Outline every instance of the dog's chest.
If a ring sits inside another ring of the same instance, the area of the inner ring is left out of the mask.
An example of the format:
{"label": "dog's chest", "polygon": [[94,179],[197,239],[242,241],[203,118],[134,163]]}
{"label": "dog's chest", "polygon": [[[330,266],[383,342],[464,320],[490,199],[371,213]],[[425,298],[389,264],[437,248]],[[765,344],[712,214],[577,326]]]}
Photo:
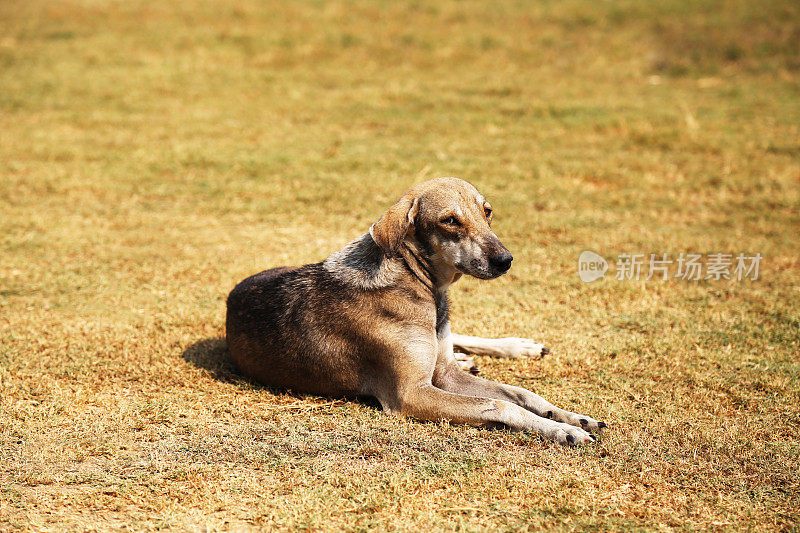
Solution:
{"label": "dog's chest", "polygon": [[449,302],[446,293],[441,293],[436,299],[436,329],[437,337],[441,336],[442,332],[449,322]]}

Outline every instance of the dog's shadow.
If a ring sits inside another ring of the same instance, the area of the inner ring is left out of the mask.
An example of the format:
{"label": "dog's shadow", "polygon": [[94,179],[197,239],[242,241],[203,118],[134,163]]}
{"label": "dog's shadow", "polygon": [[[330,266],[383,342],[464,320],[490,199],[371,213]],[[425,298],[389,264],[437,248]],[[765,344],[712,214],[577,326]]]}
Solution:
{"label": "dog's shadow", "polygon": [[[319,397],[264,386],[252,380],[241,373],[231,357],[225,337],[211,337],[193,343],[184,350],[182,357],[186,362],[200,369],[207,371],[212,378],[220,382],[233,384],[243,388],[252,389],[264,389],[278,395],[287,395],[300,399],[310,399]],[[380,410],[380,405],[374,398],[366,397],[358,397],[346,399]]]}
{"label": "dog's shadow", "polygon": [[225,337],[211,337],[196,342],[187,347],[182,354],[183,359],[197,368],[205,370],[216,380],[227,383],[252,386],[256,384],[241,374],[231,357]]}

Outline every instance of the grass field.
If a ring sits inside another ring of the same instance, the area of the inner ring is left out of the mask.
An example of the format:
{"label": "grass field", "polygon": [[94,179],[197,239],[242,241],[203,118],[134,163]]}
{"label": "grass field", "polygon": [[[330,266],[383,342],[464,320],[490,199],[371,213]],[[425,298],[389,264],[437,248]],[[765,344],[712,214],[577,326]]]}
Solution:
{"label": "grass field", "polygon": [[[384,530],[622,529],[792,530],[800,518],[800,254],[800,7],[795,0],[737,1],[346,2],[1,0],[0,16],[0,530],[209,530],[246,528]],[[452,289],[454,330],[466,334],[532,336],[553,350],[544,361],[478,359],[484,376],[533,389],[558,405],[607,421],[610,427],[598,444],[569,450],[532,436],[392,418],[370,405],[266,390],[240,378],[225,357],[224,298],[237,281],[268,266],[316,262],[361,233],[413,182],[449,174],[471,180],[496,207],[495,230],[515,255],[513,271],[496,281],[463,280]],[[757,281],[616,280],[584,284],[577,277],[577,257],[587,248],[611,259],[626,253],[759,253],[764,257]]]}

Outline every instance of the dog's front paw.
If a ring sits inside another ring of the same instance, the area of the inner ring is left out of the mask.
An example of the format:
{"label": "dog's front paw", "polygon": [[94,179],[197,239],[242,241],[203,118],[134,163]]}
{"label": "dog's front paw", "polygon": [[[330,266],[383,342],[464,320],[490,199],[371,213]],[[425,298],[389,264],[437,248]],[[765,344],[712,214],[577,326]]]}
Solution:
{"label": "dog's front paw", "polygon": [[505,343],[506,347],[505,351],[508,357],[512,358],[531,357],[529,358],[539,359],[550,353],[549,349],[531,339],[508,337],[499,340]]}

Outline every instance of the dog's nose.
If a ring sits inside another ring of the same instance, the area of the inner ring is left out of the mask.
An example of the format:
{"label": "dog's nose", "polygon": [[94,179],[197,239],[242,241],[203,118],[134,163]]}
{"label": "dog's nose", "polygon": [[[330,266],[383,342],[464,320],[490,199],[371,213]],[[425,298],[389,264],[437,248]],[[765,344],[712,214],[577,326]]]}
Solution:
{"label": "dog's nose", "polygon": [[506,272],[510,268],[513,258],[513,257],[508,251],[504,251],[504,252],[491,256],[489,260],[491,266],[494,269],[501,272]]}

